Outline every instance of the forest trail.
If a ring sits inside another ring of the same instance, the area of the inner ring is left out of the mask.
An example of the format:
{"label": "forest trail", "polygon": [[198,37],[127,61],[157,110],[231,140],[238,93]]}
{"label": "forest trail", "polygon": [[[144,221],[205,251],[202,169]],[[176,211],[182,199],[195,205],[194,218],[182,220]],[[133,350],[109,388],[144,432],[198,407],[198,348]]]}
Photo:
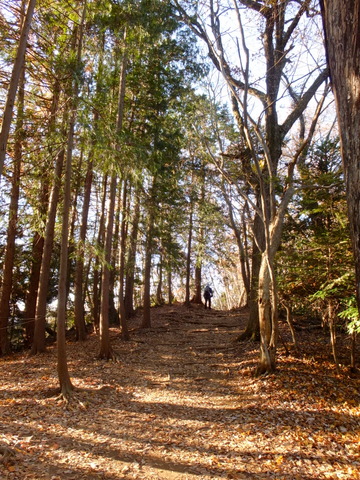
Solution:
{"label": "forest trail", "polygon": [[[30,357],[26,354],[16,354],[7,359],[0,359],[1,388],[0,399],[0,478],[5,480],[87,480],[144,479],[175,480],[275,479],[279,480],[360,479],[359,409],[359,377],[350,378],[345,370],[338,375],[330,360],[326,336],[318,332],[313,343],[300,330],[299,341],[303,352],[299,355],[285,355],[284,348],[279,348],[279,372],[265,378],[254,378],[251,374],[258,357],[258,344],[234,342],[246,322],[246,312],[222,312],[201,307],[167,306],[152,310],[152,330],[139,330],[140,316],[130,323],[131,341],[122,342],[116,329],[111,329],[112,343],[121,360],[117,363],[97,360],[98,340],[94,334],[84,344],[68,343],[68,364],[73,383],[77,388],[76,397],[66,409],[57,398],[56,352],[52,346],[45,355]],[[282,325],[283,337],[287,343],[289,338],[286,326]]]}

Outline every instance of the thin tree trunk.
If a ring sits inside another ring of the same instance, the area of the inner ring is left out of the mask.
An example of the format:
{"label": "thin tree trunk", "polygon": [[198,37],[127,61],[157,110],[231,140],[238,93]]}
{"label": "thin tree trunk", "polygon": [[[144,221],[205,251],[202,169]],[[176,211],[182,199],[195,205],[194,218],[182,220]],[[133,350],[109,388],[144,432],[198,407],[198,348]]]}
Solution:
{"label": "thin tree trunk", "polygon": [[158,305],[163,305],[164,301],[162,293],[163,285],[163,257],[161,253],[159,256],[158,273],[158,277],[159,279],[157,287],[157,291],[156,296]]}
{"label": "thin tree trunk", "polygon": [[18,111],[16,125],[14,153],[14,162],[13,173],[11,183],[12,184],[10,198],[10,203],[6,246],[3,271],[3,279],[0,300],[0,354],[8,354],[10,351],[10,346],[7,334],[7,326],[10,313],[10,301],[12,292],[14,260],[15,256],[15,245],[18,217],[18,210],[20,187],[20,177],[22,157],[22,145],[24,134],[23,126],[24,104],[25,71],[23,67],[20,79],[18,102]]}
{"label": "thin tree trunk", "polygon": [[253,232],[257,239],[257,241],[253,240],[253,248],[251,262],[251,275],[250,290],[248,299],[249,311],[249,318],[245,330],[238,338],[239,341],[248,340],[246,339],[257,340],[260,338],[259,314],[258,303],[258,295],[259,277],[261,261],[261,252],[258,247],[258,244],[264,248],[264,229],[260,217],[255,214]]}
{"label": "thin tree trunk", "polygon": [[120,315],[121,335],[123,340],[128,341],[130,338],[128,329],[126,312],[125,305],[124,295],[125,265],[125,256],[127,232],[127,219],[128,209],[127,205],[128,187],[128,181],[125,179],[123,183],[122,211],[120,239],[119,271],[119,305]]}
{"label": "thin tree trunk", "polygon": [[11,124],[16,96],[21,73],[25,63],[25,55],[28,38],[36,2],[36,0],[29,0],[27,11],[21,30],[20,38],[10,80],[3,116],[0,137],[0,179],[1,177],[7,150],[7,145]]}
{"label": "thin tree trunk", "polygon": [[130,240],[129,244],[128,255],[126,265],[126,276],[125,289],[124,302],[125,312],[126,318],[129,318],[135,314],[133,303],[134,295],[134,290],[136,251],[137,241],[139,228],[140,212],[140,197],[136,191],[136,196],[134,209],[132,223],[132,230],[130,236]]}
{"label": "thin tree trunk", "polygon": [[201,256],[198,256],[197,262],[195,268],[195,290],[194,303],[198,304],[202,304],[202,261]]}
{"label": "thin tree trunk", "polygon": [[331,345],[332,349],[332,353],[337,372],[339,372],[339,363],[336,344],[337,344],[336,331],[336,315],[333,302],[334,301],[330,300],[329,299],[327,309],[330,334]]}
{"label": "thin tree trunk", "polygon": [[66,340],[65,336],[66,326],[67,281],[68,259],[69,223],[69,213],[71,206],[71,184],[72,162],[72,157],[74,138],[74,130],[76,113],[75,112],[75,105],[73,105],[73,109],[70,113],[69,129],[67,150],[65,170],[64,191],[64,196],[62,216],[61,241],[60,262],[57,315],[57,368],[61,395],[67,400],[73,389],[68,370],[66,354]]}
{"label": "thin tree trunk", "polygon": [[115,203],[114,219],[114,223],[112,237],[113,239],[111,249],[112,250],[111,255],[110,273],[109,286],[109,325],[120,325],[120,318],[118,309],[115,306],[115,278],[117,274],[119,267],[119,257],[118,253],[119,247],[120,225],[121,199],[120,199],[122,188],[122,181],[117,183],[117,189]]}
{"label": "thin tree trunk", "polygon": [[45,336],[46,314],[48,287],[50,276],[50,266],[53,247],[55,222],[61,183],[61,175],[63,168],[65,152],[62,150],[57,157],[54,175],[54,181],[50,199],[45,233],[44,248],[41,264],[39,287],[37,299],[35,322],[35,326],[34,339],[31,352],[34,354],[40,353],[45,351]]}
{"label": "thin tree trunk", "polygon": [[[113,230],[115,207],[117,183],[117,176],[113,172],[110,184],[110,192],[108,216],[105,239],[105,265],[103,266],[102,289],[101,314],[100,319],[100,358],[112,359],[116,359],[116,356],[111,347],[109,335],[109,302],[110,294],[109,290],[110,286],[110,267],[112,256]],[[116,132],[120,134],[122,130],[124,111],[125,87],[127,60],[126,49],[124,45],[124,49],[121,66],[119,81],[119,90],[117,116]],[[120,152],[120,145],[117,143],[115,147],[118,152]],[[124,35],[124,44],[126,40],[126,29]]]}
{"label": "thin tree trunk", "polygon": [[295,350],[297,351],[298,349],[298,345],[295,333],[294,324],[293,325],[292,314],[291,309],[289,305],[284,304],[284,307],[286,311],[286,317],[287,323],[290,329]]}
{"label": "thin tree trunk", "polygon": [[168,268],[167,276],[168,290],[168,304],[171,305],[172,305],[173,300],[172,285],[172,279],[171,264]]}
{"label": "thin tree trunk", "polygon": [[234,217],[233,206],[229,197],[224,187],[223,192],[224,198],[228,207],[229,217],[231,226],[235,236],[239,252],[240,269],[241,273],[242,281],[245,289],[246,299],[246,305],[248,305],[250,293],[250,279],[248,275],[247,264],[247,259],[246,259],[244,243],[242,239],[241,230],[236,223]]}
{"label": "thin tree trunk", "polygon": [[[48,207],[47,211],[43,250],[41,261],[39,278],[35,312],[35,326],[31,353],[34,354],[40,353],[45,351],[45,336],[46,314],[48,287],[50,276],[50,266],[54,240],[56,216],[59,199],[61,184],[61,179],[65,155],[65,151],[62,147],[56,157],[53,177],[52,188],[49,199],[47,202]],[[49,134],[51,135],[55,127],[55,121],[59,103],[60,93],[60,84],[57,78],[54,83],[53,95],[50,115]],[[45,183],[44,193],[47,197],[49,189],[46,178]],[[64,113],[63,123],[65,124],[65,119],[68,113],[66,109]],[[52,159],[52,146],[49,150]]]}
{"label": "thin tree trunk", "polygon": [[[27,341],[29,345],[33,344],[34,340],[36,313],[40,284],[42,260],[44,254],[45,236],[41,233],[35,232],[32,251],[32,264],[29,282],[29,286],[25,302],[26,334]],[[50,176],[48,175],[42,175],[39,199],[39,213],[42,218],[46,218],[49,208]],[[56,127],[55,122],[58,109],[60,93],[60,84],[57,78],[54,83],[52,103],[50,111],[49,132],[50,136],[54,131]],[[49,151],[49,158],[54,159],[53,147],[50,142]],[[61,174],[63,159],[62,159],[60,172],[54,180],[60,182],[59,176]],[[44,323],[44,337],[45,335],[45,321]],[[45,299],[45,310],[46,308],[46,297]],[[55,216],[56,214],[56,205],[55,207]]]}
{"label": "thin tree trunk", "polygon": [[33,342],[34,336],[35,324],[36,306],[38,290],[40,278],[41,263],[44,247],[44,237],[37,232],[35,232],[33,241],[31,254],[32,262],[29,280],[29,284],[25,300],[24,321],[26,336],[26,345],[30,346]]}
{"label": "thin tree trunk", "polygon": [[78,243],[76,264],[74,284],[75,295],[74,304],[75,325],[76,329],[76,336],[79,341],[84,341],[86,337],[83,286],[84,282],[84,259],[86,235],[87,230],[89,209],[93,174],[93,165],[92,158],[93,152],[90,152],[90,157],[86,174],[82,213],[79,239]]}
{"label": "thin tree trunk", "polygon": [[[99,255],[96,255],[94,268],[93,269],[93,312],[93,317],[95,326],[95,330],[99,328],[100,320],[101,296],[101,285],[102,271],[100,265],[100,260]],[[105,230],[105,212],[107,193],[107,186],[108,178],[105,174],[103,181],[103,193],[101,207],[101,213],[99,223],[98,235],[97,240],[97,248],[101,248],[104,246]]]}
{"label": "thin tree trunk", "polygon": [[185,304],[186,306],[190,306],[190,289],[191,267],[191,250],[192,246],[193,224],[193,205],[191,202],[190,209],[189,227],[187,247],[186,268],[186,274],[185,297]]}
{"label": "thin tree trunk", "polygon": [[[151,200],[150,211],[148,217],[148,225],[146,238],[145,251],[144,281],[144,287],[143,310],[143,318],[141,328],[151,328],[151,299],[150,295],[151,277],[152,254],[153,234],[154,210],[153,200]],[[155,179],[152,187],[153,191],[155,187]]]}
{"label": "thin tree trunk", "polygon": [[[68,136],[64,185],[64,196],[62,216],[60,263],[59,276],[58,299],[57,328],[57,368],[61,395],[67,400],[73,389],[68,369],[66,351],[66,324],[67,296],[68,292],[67,287],[68,273],[69,231],[69,227],[71,203],[71,185],[74,139],[75,125],[77,114],[77,109],[79,88],[77,80],[73,79],[73,95],[70,104],[70,114],[68,130]],[[77,65],[80,65],[81,59],[82,44],[87,4],[85,0],[83,7],[81,21],[79,27],[75,27],[74,34],[74,50],[76,50]]]}
{"label": "thin tree trunk", "polygon": [[[204,222],[205,224],[204,212],[201,216],[202,218],[200,224],[197,245],[197,256],[195,266],[195,288],[194,303],[198,304],[202,304],[202,270],[203,256],[205,241],[204,237],[205,233]],[[200,204],[203,208],[205,204],[206,191],[205,186],[205,167],[206,166],[202,165],[201,174],[201,196]]]}
{"label": "thin tree trunk", "polygon": [[[57,326],[57,368],[61,394],[66,400],[72,392],[73,388],[68,370],[66,350],[66,319],[68,288],[68,284],[69,234],[71,202],[71,185],[73,154],[75,125],[77,113],[78,94],[79,90],[77,81],[73,79],[73,95],[71,99],[66,158],[64,186],[64,196],[62,216],[60,263],[59,276]],[[86,0],[85,0],[79,29],[75,26],[74,35],[74,52],[76,49],[77,59],[77,64],[80,65],[82,48],[83,30],[85,20],[86,8]]]}
{"label": "thin tree trunk", "polygon": [[357,334],[354,330],[351,335],[351,371],[355,372],[356,370],[356,344]]}
{"label": "thin tree trunk", "polygon": [[115,208],[117,180],[116,174],[113,174],[110,181],[109,204],[107,215],[107,223],[105,231],[105,243],[104,247],[105,251],[105,262],[103,266],[101,288],[101,302],[100,325],[100,347],[99,358],[105,359],[107,360],[116,358],[110,343],[109,326],[109,297],[110,275],[110,269],[112,246],[113,229]]}

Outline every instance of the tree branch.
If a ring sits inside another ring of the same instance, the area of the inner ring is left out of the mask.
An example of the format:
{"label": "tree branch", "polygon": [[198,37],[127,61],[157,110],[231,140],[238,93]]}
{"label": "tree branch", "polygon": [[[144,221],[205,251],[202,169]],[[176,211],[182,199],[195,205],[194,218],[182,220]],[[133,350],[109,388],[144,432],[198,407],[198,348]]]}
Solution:
{"label": "tree branch", "polygon": [[329,69],[325,68],[319,75],[313,83],[301,98],[298,102],[296,106],[281,126],[282,136],[285,137],[285,136],[304,111],[312,98],[313,98],[317,90],[322,83],[328,78],[329,74]]}

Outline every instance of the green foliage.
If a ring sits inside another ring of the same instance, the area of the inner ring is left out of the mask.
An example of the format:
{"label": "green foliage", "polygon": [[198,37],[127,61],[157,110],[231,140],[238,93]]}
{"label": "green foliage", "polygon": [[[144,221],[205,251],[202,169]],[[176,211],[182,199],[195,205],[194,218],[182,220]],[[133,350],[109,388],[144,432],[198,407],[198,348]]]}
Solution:
{"label": "green foliage", "polygon": [[347,329],[350,334],[356,333],[360,333],[360,321],[359,310],[356,301],[355,295],[344,299],[342,303],[345,309],[341,311],[338,315],[341,319],[344,319],[347,323]]}
{"label": "green foliage", "polygon": [[342,311],[344,299],[350,297],[354,292],[354,274],[353,259],[348,229],[346,203],[338,139],[328,139],[312,147],[306,160],[299,168],[300,177],[303,188],[295,198],[296,202],[291,207],[285,227],[284,240],[277,259],[277,267],[280,295],[292,304],[295,310],[317,315],[324,310],[324,304],[329,301],[335,302],[337,311]]}

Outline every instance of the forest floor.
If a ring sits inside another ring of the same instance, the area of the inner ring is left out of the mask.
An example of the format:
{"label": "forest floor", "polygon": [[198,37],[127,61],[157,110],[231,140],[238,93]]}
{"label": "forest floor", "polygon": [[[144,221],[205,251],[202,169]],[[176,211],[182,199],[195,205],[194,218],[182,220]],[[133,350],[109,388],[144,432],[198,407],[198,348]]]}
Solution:
{"label": "forest floor", "polygon": [[[68,342],[68,363],[73,384],[77,388],[75,396],[66,407],[56,396],[57,381],[55,348],[50,346],[47,353],[34,357],[22,352],[0,360],[0,478],[8,480],[86,480],[145,479],[177,480],[274,479],[281,480],[360,479],[360,376],[350,374],[345,365],[338,374],[332,362],[327,334],[320,329],[298,329],[300,352],[287,354],[282,343],[279,348],[278,371],[272,375],[255,379],[252,374],[258,358],[258,344],[250,342],[241,343],[234,341],[245,326],[247,311],[210,311],[198,306],[187,308],[179,305],[152,309],[152,330],[139,330],[141,317],[131,321],[131,341],[122,342],[117,329],[111,329],[111,341],[119,356],[119,363],[97,360],[98,338],[92,334],[84,344]],[[345,336],[339,343],[340,357],[344,363],[347,354]],[[291,338],[285,324],[281,324],[282,337],[289,347]]]}

